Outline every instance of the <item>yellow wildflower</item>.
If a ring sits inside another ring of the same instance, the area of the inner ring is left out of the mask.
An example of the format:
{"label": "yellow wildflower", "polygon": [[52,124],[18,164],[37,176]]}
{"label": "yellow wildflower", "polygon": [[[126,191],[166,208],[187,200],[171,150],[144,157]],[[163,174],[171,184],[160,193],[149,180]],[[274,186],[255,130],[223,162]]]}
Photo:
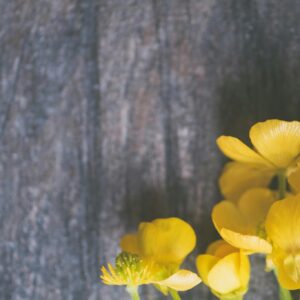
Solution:
{"label": "yellow wildflower", "polygon": [[153,282],[154,278],[157,277],[157,268],[153,262],[144,260],[138,256],[140,255],[123,252],[117,256],[114,268],[111,264],[108,264],[107,270],[104,266],[101,268],[102,274],[100,277],[106,285],[123,285],[136,286]]}
{"label": "yellow wildflower", "polygon": [[213,208],[212,217],[213,222],[216,228],[223,239],[235,247],[239,248],[249,253],[253,253],[257,252],[264,253],[271,253],[272,247],[266,239],[264,228],[264,221],[270,207],[276,199],[276,194],[270,190],[265,188],[254,188],[256,189],[251,189],[245,192],[236,203],[225,200],[219,203]]}
{"label": "yellow wildflower", "polygon": [[249,135],[251,141],[254,146],[255,150],[254,150],[247,146],[238,139],[230,136],[222,136],[217,139],[217,144],[225,155],[234,160],[240,162],[254,165],[276,171],[286,169],[294,165],[296,162],[300,153],[300,122],[296,121],[289,122],[275,119],[257,123],[251,127]]}
{"label": "yellow wildflower", "polygon": [[149,258],[163,265],[167,265],[172,269],[177,269],[185,258],[194,248],[196,244],[196,236],[192,227],[184,221],[178,218],[166,218],[164,219],[157,219],[151,222],[144,222],[140,224],[137,233],[124,236],[121,241],[121,247],[123,251],[135,253],[141,255],[142,257]]}
{"label": "yellow wildflower", "polygon": [[272,258],[273,262],[276,267],[278,274],[278,279],[282,287],[291,290],[300,289],[300,196],[299,194],[295,196],[290,196],[280,201],[275,202],[271,207],[266,219],[265,225],[267,234],[273,245]]}
{"label": "yellow wildflower", "polygon": [[100,277],[105,284],[112,285],[125,285],[129,287],[135,287],[146,284],[157,284],[163,287],[170,288],[177,291],[184,291],[191,288],[200,283],[200,279],[196,274],[186,270],[179,270],[169,276],[166,276],[167,272],[164,268],[153,261],[141,258],[139,255],[125,252],[123,252],[117,256],[115,266],[114,268],[111,264],[108,264],[107,270],[104,266],[101,269],[102,274]]}
{"label": "yellow wildflower", "polygon": [[108,270],[103,267],[101,277],[104,283],[108,284],[134,286],[145,284],[153,284],[161,291],[166,294],[173,291],[185,291],[192,288],[201,282],[197,274],[187,270],[179,269],[180,265],[188,254],[194,249],[196,242],[196,236],[194,231],[189,224],[178,218],[167,218],[163,219],[157,219],[151,222],[144,222],[140,224],[137,233],[125,235],[122,239],[120,244],[123,252],[117,259],[115,268],[108,264]]}
{"label": "yellow wildflower", "polygon": [[211,289],[212,293],[221,299],[243,299],[240,297],[247,292],[250,275],[250,265],[248,257],[236,248],[221,240],[218,240],[210,245],[204,255],[199,255],[196,260],[196,263],[199,274],[204,283]]}

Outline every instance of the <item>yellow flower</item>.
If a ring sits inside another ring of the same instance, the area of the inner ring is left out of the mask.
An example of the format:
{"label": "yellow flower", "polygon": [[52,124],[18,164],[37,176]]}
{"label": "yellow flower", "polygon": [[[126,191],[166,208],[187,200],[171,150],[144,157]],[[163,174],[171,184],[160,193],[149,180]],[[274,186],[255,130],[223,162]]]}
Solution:
{"label": "yellow flower", "polygon": [[101,268],[102,274],[100,277],[106,285],[123,285],[136,286],[153,282],[154,278],[157,277],[157,267],[154,263],[150,261],[144,260],[136,254],[126,253],[128,252],[123,252],[117,256],[114,268],[111,264],[108,264],[107,270],[104,266]]}
{"label": "yellow flower", "polygon": [[196,236],[194,230],[189,224],[178,218],[167,218],[163,219],[157,219],[151,222],[144,222],[140,224],[136,234],[129,234],[124,236],[120,242],[122,250],[130,259],[124,260],[123,254],[117,259],[115,268],[108,264],[108,270],[102,267],[102,281],[107,284],[134,286],[145,284],[153,284],[162,292],[167,294],[170,289],[177,291],[185,291],[192,288],[201,282],[197,274],[187,270],[179,269],[180,265],[188,254],[194,249],[196,242]]}
{"label": "yellow flower", "polygon": [[103,266],[101,269],[102,274],[100,277],[105,284],[112,285],[125,285],[129,287],[136,287],[145,284],[155,284],[178,291],[184,291],[191,288],[200,283],[200,279],[196,274],[186,270],[180,270],[166,277],[167,271],[165,269],[153,261],[141,258],[139,255],[125,252],[123,252],[117,256],[115,266],[114,268],[110,263],[107,269]]}
{"label": "yellow flower", "polygon": [[248,289],[248,285],[250,277],[250,265],[248,257],[237,249],[228,244],[225,241],[219,240],[210,245],[207,250],[206,254],[198,256],[196,260],[197,268],[201,278],[204,282],[219,299],[236,299],[246,293]]}
{"label": "yellow flower", "polygon": [[234,247],[239,248],[249,253],[253,253],[257,252],[264,253],[270,253],[272,249],[271,244],[266,239],[264,228],[264,222],[269,209],[276,199],[276,194],[268,189],[264,188],[254,188],[256,189],[251,189],[245,192],[236,203],[225,200],[220,202],[213,208],[212,219],[215,226],[222,238]]}
{"label": "yellow flower", "polygon": [[151,222],[144,222],[140,224],[137,233],[124,236],[121,242],[121,247],[123,251],[139,254],[143,257],[152,259],[158,263],[169,266],[172,269],[177,269],[185,258],[194,248],[196,244],[196,236],[192,227],[184,221],[178,218],[167,218],[163,219],[157,219]]}
{"label": "yellow flower", "polygon": [[270,183],[271,180],[275,173],[267,168],[259,167],[255,165],[237,162],[228,162],[225,166],[219,180],[219,184],[221,192],[225,199],[233,201],[237,201],[243,193],[247,190],[251,188],[262,187],[267,187]]}
{"label": "yellow flower", "polygon": [[296,121],[291,122],[278,120],[268,120],[266,121],[257,123],[251,127],[249,135],[251,141],[254,146],[255,150],[254,150],[247,146],[238,139],[230,136],[222,136],[217,139],[217,143],[218,145],[225,155],[234,160],[240,162],[268,168],[275,171],[285,169],[295,164],[300,153],[300,122]]}
{"label": "yellow flower", "polygon": [[267,234],[273,245],[272,258],[274,264],[275,264],[278,274],[278,279],[282,287],[291,290],[300,289],[300,196],[299,194],[295,196],[290,196],[280,201],[275,202],[272,206],[267,216],[265,224]]}

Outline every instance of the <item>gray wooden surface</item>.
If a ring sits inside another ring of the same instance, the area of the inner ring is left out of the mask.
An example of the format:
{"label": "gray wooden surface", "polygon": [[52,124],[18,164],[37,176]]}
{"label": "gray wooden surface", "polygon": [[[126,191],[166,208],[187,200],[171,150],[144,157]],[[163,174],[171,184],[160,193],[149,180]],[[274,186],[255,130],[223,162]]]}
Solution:
{"label": "gray wooden surface", "polygon": [[[253,122],[267,118],[300,119],[300,4],[298,0],[152,0],[0,0],[0,254],[0,300],[102,300],[127,299],[122,288],[113,288],[101,285],[98,278],[100,264],[112,261],[118,250],[118,240],[124,233],[134,230],[140,221],[166,216],[179,216],[190,222],[199,234],[198,248],[186,264],[192,268],[195,255],[204,249],[217,236],[210,222],[210,209],[220,198],[216,184],[224,159],[214,143],[217,136],[224,133],[246,138],[248,128]],[[263,273],[263,258],[253,257],[255,261],[251,291],[246,299],[277,299],[273,276]],[[213,299],[202,284],[186,295],[183,299]],[[145,288],[143,299],[164,299],[152,289]]]}

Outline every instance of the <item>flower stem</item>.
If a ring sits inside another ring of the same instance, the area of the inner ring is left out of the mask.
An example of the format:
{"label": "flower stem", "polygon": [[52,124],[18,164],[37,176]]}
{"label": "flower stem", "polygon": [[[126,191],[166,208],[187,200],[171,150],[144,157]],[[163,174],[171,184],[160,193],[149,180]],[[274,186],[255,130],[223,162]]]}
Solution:
{"label": "flower stem", "polygon": [[278,174],[278,185],[279,195],[279,199],[283,199],[285,197],[286,191],[286,177],[283,171],[280,171]]}
{"label": "flower stem", "polygon": [[127,289],[127,291],[130,295],[132,300],[140,300],[140,299],[138,291],[138,287],[136,286],[127,286],[126,291]]}
{"label": "flower stem", "polygon": [[173,300],[181,300],[181,297],[179,296],[178,292],[172,289],[168,290],[170,291],[170,294]]}
{"label": "flower stem", "polygon": [[276,269],[274,269],[274,273],[277,279],[279,290],[279,300],[293,300],[293,298],[290,291],[286,289],[281,286],[278,280],[278,273]]}
{"label": "flower stem", "polygon": [[[279,199],[283,199],[285,197],[286,191],[286,185],[287,185],[286,181],[286,177],[283,171],[280,171],[278,174],[278,183]],[[289,290],[282,288],[278,280],[279,292],[279,299],[282,300],[293,300],[291,293]],[[275,274],[277,278],[277,273],[275,269]]]}
{"label": "flower stem", "polygon": [[293,298],[290,291],[281,287],[279,283],[279,299],[282,300],[293,300]]}

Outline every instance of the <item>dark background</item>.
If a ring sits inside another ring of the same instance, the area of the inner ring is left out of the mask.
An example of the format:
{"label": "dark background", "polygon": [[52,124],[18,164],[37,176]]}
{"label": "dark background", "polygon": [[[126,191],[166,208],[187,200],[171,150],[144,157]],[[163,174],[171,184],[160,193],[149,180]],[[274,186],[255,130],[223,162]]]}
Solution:
{"label": "dark background", "polygon": [[[198,246],[186,264],[192,269],[195,255],[206,248],[207,244],[217,237],[210,220],[210,212],[213,205],[221,199],[217,187],[217,179],[225,160],[216,147],[215,138],[223,133],[246,139],[248,129],[254,122],[269,118],[300,119],[300,2],[296,0],[197,0],[0,0],[0,272],[0,300],[102,300],[129,299],[123,293],[123,289],[103,286],[98,279],[100,264],[113,260],[118,251],[118,241],[124,233],[134,230],[140,221],[169,216],[178,216],[190,222],[198,233]],[[247,299],[276,299],[276,290],[273,277],[264,273],[264,258],[252,257],[255,262],[251,290]],[[202,285],[187,293],[185,299],[212,299],[206,287]],[[151,288],[144,288],[144,299],[164,299]]]}

